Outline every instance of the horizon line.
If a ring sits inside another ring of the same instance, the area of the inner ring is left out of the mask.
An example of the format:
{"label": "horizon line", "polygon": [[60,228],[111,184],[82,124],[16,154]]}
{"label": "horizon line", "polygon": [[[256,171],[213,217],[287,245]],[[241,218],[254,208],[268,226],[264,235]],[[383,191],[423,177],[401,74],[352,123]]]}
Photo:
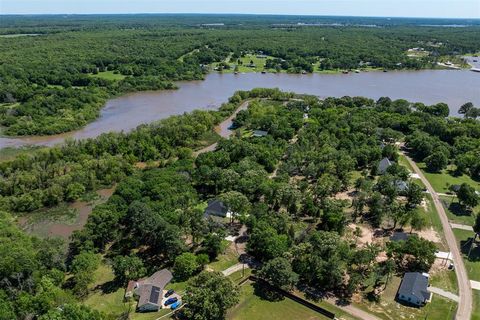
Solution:
{"label": "horizon line", "polygon": [[134,12],[130,13],[0,13],[0,16],[60,16],[67,15],[71,16],[104,15],[218,15],[216,16],[226,15],[261,16],[269,16],[312,17],[336,17],[371,18],[406,19],[428,19],[473,20],[480,20],[480,17],[436,17],[414,16],[375,16],[353,15],[339,15],[317,14],[299,14],[277,13],[233,13],[229,12],[219,13],[181,12]]}

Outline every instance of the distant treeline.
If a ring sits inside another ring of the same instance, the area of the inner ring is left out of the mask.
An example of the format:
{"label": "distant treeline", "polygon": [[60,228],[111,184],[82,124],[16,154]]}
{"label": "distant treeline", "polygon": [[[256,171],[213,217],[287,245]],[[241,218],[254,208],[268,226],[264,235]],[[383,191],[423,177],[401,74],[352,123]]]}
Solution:
{"label": "distant treeline", "polygon": [[[432,67],[439,56],[463,54],[480,50],[480,26],[460,27],[419,27],[419,24],[437,24],[442,20],[412,20],[406,19],[289,17],[170,15],[107,15],[103,16],[3,16],[0,20],[0,34],[25,33],[40,35],[0,38],[0,124],[5,135],[40,135],[61,133],[79,128],[98,117],[99,111],[109,97],[131,91],[173,88],[172,81],[201,79],[208,70],[207,65],[242,56],[248,53],[261,53],[274,57],[267,61],[269,68],[291,72],[313,72],[313,63],[324,70],[339,69],[353,69],[362,66],[390,69],[418,69]],[[417,58],[407,57],[406,49],[422,47],[430,53],[426,56]],[[102,73],[106,71],[123,76],[112,77]],[[317,26],[301,26],[300,23],[321,24]],[[212,26],[208,24],[224,22],[225,26]],[[384,27],[373,27],[369,25],[379,25],[382,20]],[[461,22],[443,21],[449,24],[456,24]],[[463,20],[462,25],[471,23]],[[332,25],[333,21],[341,25]]]}

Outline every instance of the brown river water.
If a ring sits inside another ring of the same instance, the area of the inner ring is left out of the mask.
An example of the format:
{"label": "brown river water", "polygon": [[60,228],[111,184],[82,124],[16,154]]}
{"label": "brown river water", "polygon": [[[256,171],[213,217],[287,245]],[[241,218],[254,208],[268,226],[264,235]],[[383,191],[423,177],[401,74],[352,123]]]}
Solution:
{"label": "brown river water", "polygon": [[388,96],[395,100],[401,98],[414,102],[429,104],[444,102],[450,106],[451,115],[457,115],[458,106],[469,101],[480,106],[480,73],[464,70],[459,71],[447,70],[423,70],[421,71],[367,72],[346,74],[312,74],[308,75],[251,73],[245,74],[210,74],[202,81],[178,82],[179,90],[168,90],[132,93],[108,101],[99,118],[82,129],[68,133],[50,136],[26,137],[0,137],[0,147],[15,147],[29,144],[50,146],[63,142],[65,138],[83,139],[95,137],[103,133],[113,131],[129,131],[141,124],[150,122],[197,109],[216,109],[237,90],[248,90],[258,87],[272,88],[276,87],[282,90],[315,95],[322,97],[361,96],[377,99],[382,96]]}

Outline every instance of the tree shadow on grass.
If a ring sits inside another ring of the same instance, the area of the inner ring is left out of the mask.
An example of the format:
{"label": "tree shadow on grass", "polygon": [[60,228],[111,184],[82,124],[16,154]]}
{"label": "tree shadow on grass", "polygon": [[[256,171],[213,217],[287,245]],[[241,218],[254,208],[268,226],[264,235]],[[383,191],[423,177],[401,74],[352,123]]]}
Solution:
{"label": "tree shadow on grass", "polygon": [[477,240],[474,244],[473,241],[473,237],[469,237],[468,239],[460,241],[461,248],[461,252],[466,256],[470,253],[468,260],[474,262],[480,262],[480,241],[479,243],[478,238],[477,236]]}
{"label": "tree shadow on grass", "polygon": [[99,289],[104,294],[109,294],[115,292],[120,288],[124,286],[119,282],[115,280],[111,280],[97,286],[95,289]]}
{"label": "tree shadow on grass", "polygon": [[260,299],[269,301],[273,302],[277,302],[285,299],[285,297],[280,293],[270,288],[269,287],[258,282],[254,282],[254,294],[259,297],[260,297]]}
{"label": "tree shadow on grass", "polygon": [[456,202],[451,202],[448,207],[449,209],[454,215],[459,216],[471,216],[473,211],[465,209],[460,203]]}

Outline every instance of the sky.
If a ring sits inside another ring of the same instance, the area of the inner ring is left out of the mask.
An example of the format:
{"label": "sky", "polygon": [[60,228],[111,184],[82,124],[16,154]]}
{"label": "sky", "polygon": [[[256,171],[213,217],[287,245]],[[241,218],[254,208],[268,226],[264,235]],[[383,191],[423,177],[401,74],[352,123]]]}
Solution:
{"label": "sky", "polygon": [[68,14],[119,13],[227,13],[260,14],[338,15],[349,16],[415,17],[471,18],[480,18],[480,0],[261,0],[126,0],[0,0],[0,14]]}

